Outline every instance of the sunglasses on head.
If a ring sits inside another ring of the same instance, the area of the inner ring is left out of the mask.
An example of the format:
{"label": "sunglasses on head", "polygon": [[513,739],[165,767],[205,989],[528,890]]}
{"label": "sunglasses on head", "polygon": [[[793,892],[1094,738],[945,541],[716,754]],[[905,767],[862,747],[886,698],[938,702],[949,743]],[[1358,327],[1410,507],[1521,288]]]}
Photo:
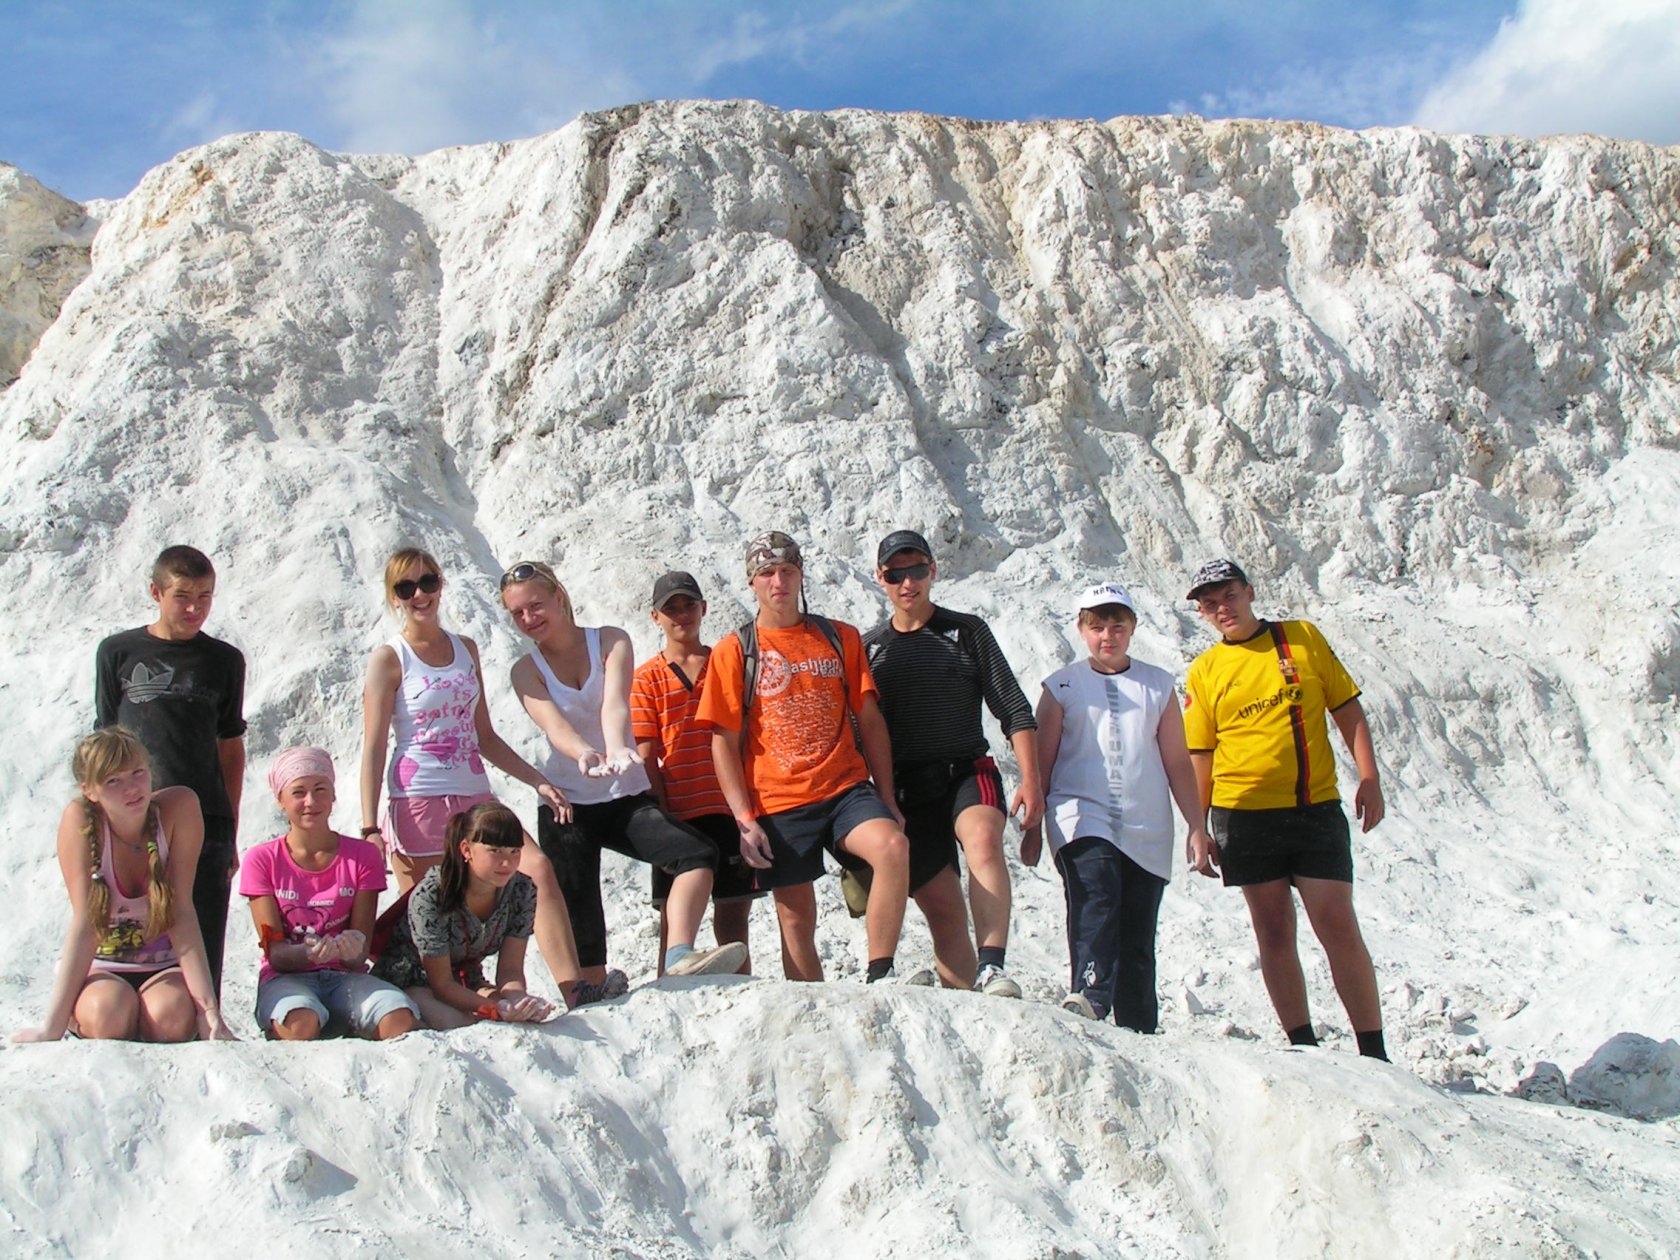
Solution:
{"label": "sunglasses on head", "polygon": [[418,591],[434,595],[441,587],[441,577],[437,574],[427,572],[417,579],[405,579],[392,584],[392,592],[399,600],[406,601],[412,599]]}
{"label": "sunglasses on head", "polygon": [[931,564],[925,562],[901,567],[891,567],[884,569],[883,576],[888,584],[896,585],[901,583],[907,579],[920,581],[928,577],[931,570]]}
{"label": "sunglasses on head", "polygon": [[500,580],[499,589],[504,590],[510,585],[526,582],[536,578],[543,578],[551,581],[555,580],[553,574],[543,565],[533,562],[519,562],[504,573]]}

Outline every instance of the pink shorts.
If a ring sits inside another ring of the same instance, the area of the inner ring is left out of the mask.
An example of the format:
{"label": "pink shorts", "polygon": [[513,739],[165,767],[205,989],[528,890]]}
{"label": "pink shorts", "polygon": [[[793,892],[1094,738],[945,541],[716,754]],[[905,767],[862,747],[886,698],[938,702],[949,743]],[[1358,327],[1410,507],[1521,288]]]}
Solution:
{"label": "pink shorts", "polygon": [[382,832],[387,844],[397,852],[410,858],[436,858],[443,852],[445,831],[450,817],[480,803],[495,800],[493,793],[416,797],[388,798]]}

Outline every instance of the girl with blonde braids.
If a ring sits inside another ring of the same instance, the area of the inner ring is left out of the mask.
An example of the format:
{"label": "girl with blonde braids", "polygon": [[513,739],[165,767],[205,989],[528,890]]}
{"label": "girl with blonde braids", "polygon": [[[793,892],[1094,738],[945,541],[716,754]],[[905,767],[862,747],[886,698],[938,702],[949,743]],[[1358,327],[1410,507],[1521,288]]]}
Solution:
{"label": "girl with blonde braids", "polygon": [[71,902],[72,918],[43,1027],[17,1032],[18,1042],[57,1040],[69,1030],[84,1038],[179,1042],[195,1038],[234,1040],[221,1018],[191,897],[204,826],[195,793],[179,786],[153,791],[148,756],[136,736],[121,727],[107,727],[80,741],[71,766],[81,794],[66,806],[58,828],[57,853]]}

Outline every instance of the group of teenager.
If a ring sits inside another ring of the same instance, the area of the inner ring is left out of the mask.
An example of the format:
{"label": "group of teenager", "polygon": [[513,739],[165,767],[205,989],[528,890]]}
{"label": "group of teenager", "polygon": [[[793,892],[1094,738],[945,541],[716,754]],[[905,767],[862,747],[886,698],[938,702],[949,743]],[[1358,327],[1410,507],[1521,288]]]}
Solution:
{"label": "group of teenager", "polygon": [[[203,630],[216,591],[212,562],[193,547],[167,547],[150,574],[155,622],[105,639],[96,656],[96,730],[74,750],[75,797],[62,813],[57,846],[72,918],[43,1025],[16,1038],[231,1038],[219,1001],[232,881],[250,906],[259,974],[255,1019],[266,1037],[305,1041],[336,1030],[381,1039],[486,1020],[542,1021],[557,1008],[527,990],[524,958],[533,934],[567,1008],[623,995],[626,973],[609,967],[600,867],[604,849],[647,863],[661,926],[658,971],[675,976],[747,972],[750,903],[772,897],[786,979],[821,980],[816,883],[833,857],[852,913],[864,919],[868,983],[942,984],[1007,999],[1023,992],[1006,968],[1012,892],[1003,843],[1009,816],[1019,819],[1023,864],[1039,862],[1046,834],[1066,895],[1070,1011],[1147,1033],[1157,1030],[1155,923],[1175,863],[1176,805],[1191,867],[1244,889],[1268,991],[1291,1044],[1315,1042],[1296,942],[1297,895],[1326,954],[1361,1053],[1386,1058],[1374,974],[1353,909],[1351,841],[1326,728],[1333,719],[1359,767],[1353,811],[1367,831],[1384,815],[1379,776],[1357,686],[1310,622],[1259,619],[1247,575],[1228,559],[1196,571],[1187,596],[1220,638],[1191,665],[1182,710],[1172,675],[1129,655],[1138,612],[1125,586],[1099,583],[1069,602],[1088,656],[1045,677],[1034,710],[984,619],[933,603],[938,562],[922,534],[897,529],[878,544],[876,574],[892,612],[868,634],[806,610],[802,550],[780,531],[752,538],[743,558],[756,616],[709,647],[702,632],[707,600],[690,573],[669,571],[654,583],[649,609],[664,645],[638,666],[624,629],[580,625],[552,567],[521,561],[500,577],[501,603],[532,649],[511,668],[511,686],[547,744],[541,764],[528,763],[492,726],[477,645],[443,627],[444,572],[429,552],[405,547],[387,561],[382,593],[402,625],[367,663],[357,837],[332,829],[337,773],[324,749],[288,747],[266,775],[286,832],[239,855],[235,832],[245,771],[244,657]],[[539,798],[535,838],[490,791],[486,763],[533,789]],[[898,968],[899,933],[912,900],[928,922],[934,968]],[[982,724],[989,710],[1020,767],[1009,801]],[[716,945],[696,942],[709,903]],[[400,896],[380,915],[389,870]]]}

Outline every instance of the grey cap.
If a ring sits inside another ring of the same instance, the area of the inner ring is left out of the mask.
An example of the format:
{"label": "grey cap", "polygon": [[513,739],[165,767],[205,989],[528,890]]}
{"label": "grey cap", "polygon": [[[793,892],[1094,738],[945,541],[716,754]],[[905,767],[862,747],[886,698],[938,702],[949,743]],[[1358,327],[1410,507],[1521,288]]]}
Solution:
{"label": "grey cap", "polygon": [[923,535],[911,530],[903,529],[892,532],[883,539],[878,547],[877,558],[878,567],[885,567],[892,556],[902,551],[915,551],[927,556],[930,561],[934,559],[933,552]]}
{"label": "grey cap", "polygon": [[1193,574],[1187,599],[1195,599],[1201,590],[1234,581],[1249,585],[1249,580],[1243,570],[1233,560],[1222,558],[1205,563]]}
{"label": "grey cap", "polygon": [[679,595],[685,595],[704,603],[704,597],[693,575],[683,571],[670,571],[661,576],[653,586],[651,607],[655,611],[662,610],[672,597]]}

